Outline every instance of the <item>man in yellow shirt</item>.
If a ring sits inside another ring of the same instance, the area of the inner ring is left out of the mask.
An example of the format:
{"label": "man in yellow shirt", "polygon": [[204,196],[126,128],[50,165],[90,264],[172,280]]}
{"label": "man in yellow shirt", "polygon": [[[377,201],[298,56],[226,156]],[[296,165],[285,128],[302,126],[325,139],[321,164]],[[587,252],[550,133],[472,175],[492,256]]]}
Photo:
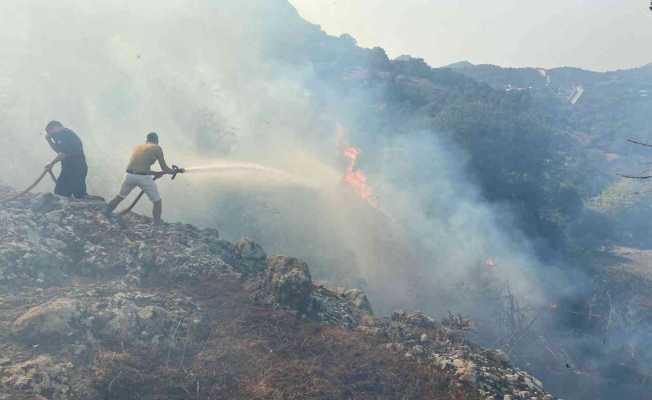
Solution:
{"label": "man in yellow shirt", "polygon": [[[126,175],[119,194],[107,205],[106,213],[109,217],[120,203],[132,192],[134,188],[138,187],[146,194],[153,204],[153,221],[155,225],[160,224],[162,212],[162,200],[157,187],[155,180],[166,174],[172,174],[176,171],[169,167],[165,160],[162,148],[159,145],[159,139],[157,134],[153,132],[147,135],[146,143],[136,146],[134,149],[126,171]],[[155,162],[159,163],[161,171],[152,171],[151,167]]]}

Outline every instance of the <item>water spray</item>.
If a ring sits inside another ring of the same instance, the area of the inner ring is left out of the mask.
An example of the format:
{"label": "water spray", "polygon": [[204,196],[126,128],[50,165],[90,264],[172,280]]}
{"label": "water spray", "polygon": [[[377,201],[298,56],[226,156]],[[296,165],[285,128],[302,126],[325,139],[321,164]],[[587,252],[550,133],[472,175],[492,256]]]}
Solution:
{"label": "water spray", "polygon": [[199,174],[225,174],[230,172],[237,173],[249,173],[258,175],[304,186],[311,186],[310,182],[306,180],[284,171],[276,168],[268,167],[259,164],[246,162],[232,162],[225,161],[199,166],[190,167],[184,169],[184,173]]}
{"label": "water spray", "polygon": [[287,177],[291,177],[290,175],[283,171],[253,163],[235,162],[226,162],[219,164],[214,164],[203,166],[199,166],[187,168],[184,169],[185,173],[207,173],[225,171],[246,171],[270,174]]}
{"label": "water spray", "polygon": [[[237,171],[246,172],[253,172],[270,176],[274,176],[287,181],[291,181],[299,183],[299,179],[281,170],[263,166],[259,164],[243,162],[222,162],[222,163],[191,167],[187,168],[183,168],[176,166],[172,167],[173,172],[166,174],[155,175],[153,179],[157,180],[166,175],[171,175],[171,179],[174,180],[178,174],[198,174],[202,173],[205,174],[227,172]],[[144,191],[142,191],[127,208],[117,214],[122,215],[129,213],[138,203],[144,194]]]}

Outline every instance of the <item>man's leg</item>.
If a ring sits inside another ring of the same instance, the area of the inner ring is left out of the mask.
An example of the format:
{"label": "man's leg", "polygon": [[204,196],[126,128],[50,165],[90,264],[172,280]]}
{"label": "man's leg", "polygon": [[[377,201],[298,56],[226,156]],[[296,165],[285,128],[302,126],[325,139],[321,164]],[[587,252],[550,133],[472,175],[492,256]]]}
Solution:
{"label": "man's leg", "polygon": [[124,198],[119,195],[112,200],[108,203],[104,213],[108,216],[112,214],[113,212],[124,199]]}
{"label": "man's leg", "polygon": [[72,191],[72,196],[77,199],[82,199],[86,197],[87,197],[86,186],[84,181],[82,177],[76,177],[75,188],[73,192]]}
{"label": "man's leg", "polygon": [[54,191],[55,194],[61,196],[68,197],[72,196],[70,171],[66,168],[62,167],[60,174],[57,178],[57,180]]}
{"label": "man's leg", "polygon": [[87,173],[87,166],[83,160],[74,160],[68,162],[67,169],[70,185],[70,196],[78,199],[82,199],[86,197],[86,186],[85,181]]}
{"label": "man's leg", "polygon": [[84,163],[81,167],[79,181],[79,185],[78,192],[74,195],[79,198],[83,198],[88,197],[86,180],[88,172],[88,167]]}
{"label": "man's leg", "polygon": [[162,200],[155,181],[154,182],[153,178],[149,176],[142,178],[141,187],[148,197],[153,204],[153,221],[154,225],[161,225],[162,207]]}
{"label": "man's leg", "polygon": [[131,176],[127,175],[121,187],[119,194],[112,200],[108,203],[105,212],[106,216],[110,216],[120,203],[129,195],[136,185]]}
{"label": "man's leg", "polygon": [[54,194],[61,196],[67,196],[66,192],[64,190],[65,188],[63,182],[61,181],[61,177],[60,175],[57,181],[57,184],[55,185]]}
{"label": "man's leg", "polygon": [[159,200],[153,203],[153,221],[154,225],[160,225],[161,223],[162,209],[162,200]]}

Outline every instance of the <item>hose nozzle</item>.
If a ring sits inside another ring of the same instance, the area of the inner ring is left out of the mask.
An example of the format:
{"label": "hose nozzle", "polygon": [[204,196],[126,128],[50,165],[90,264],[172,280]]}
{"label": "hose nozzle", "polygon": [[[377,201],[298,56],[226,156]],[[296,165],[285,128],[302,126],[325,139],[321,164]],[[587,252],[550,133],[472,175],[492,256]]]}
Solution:
{"label": "hose nozzle", "polygon": [[172,166],[173,171],[171,179],[174,180],[178,174],[183,173],[187,172],[186,171],[184,168],[179,167],[175,165]]}

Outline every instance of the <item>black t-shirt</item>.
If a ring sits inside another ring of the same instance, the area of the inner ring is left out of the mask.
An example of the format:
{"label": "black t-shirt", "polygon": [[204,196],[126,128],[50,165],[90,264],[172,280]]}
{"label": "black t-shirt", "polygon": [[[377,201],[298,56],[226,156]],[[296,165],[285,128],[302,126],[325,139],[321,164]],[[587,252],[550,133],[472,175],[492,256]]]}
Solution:
{"label": "black t-shirt", "polygon": [[85,161],[85,159],[82,142],[75,132],[69,129],[65,129],[50,135],[52,141],[57,152],[64,153],[67,157],[62,161],[65,163],[75,161]]}

